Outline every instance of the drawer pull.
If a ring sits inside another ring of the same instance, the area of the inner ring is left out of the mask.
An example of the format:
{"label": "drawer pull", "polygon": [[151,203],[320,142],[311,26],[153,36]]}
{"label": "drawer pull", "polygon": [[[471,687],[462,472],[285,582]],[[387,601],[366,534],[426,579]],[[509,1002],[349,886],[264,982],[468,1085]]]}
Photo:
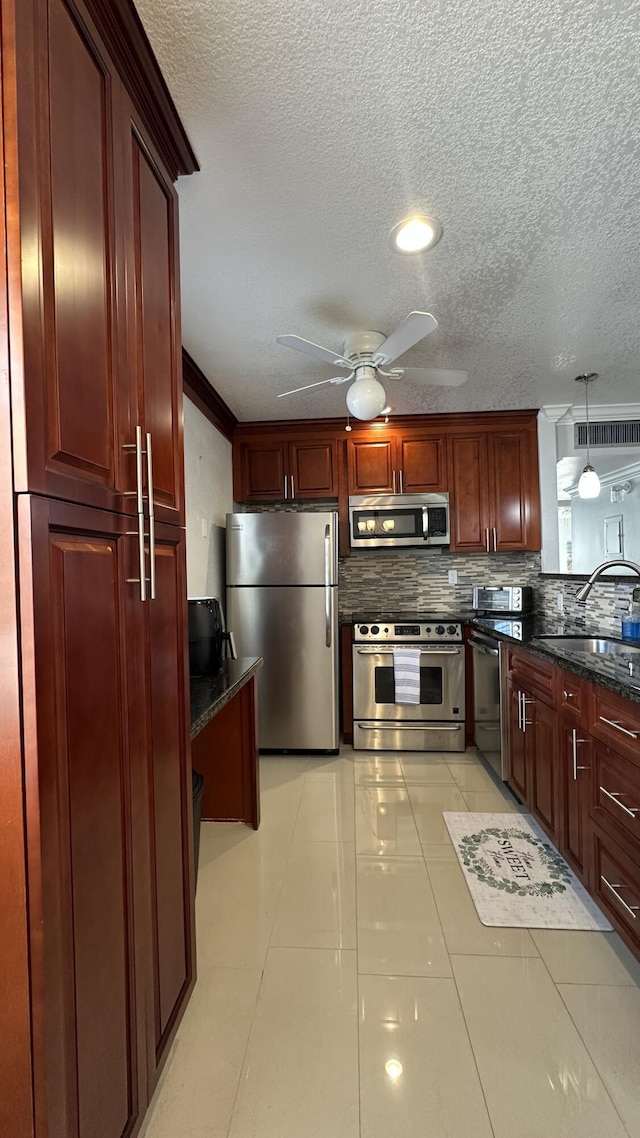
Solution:
{"label": "drawer pull", "polygon": [[638,739],[638,733],[629,730],[625,728],[619,723],[611,720],[602,716],[599,716],[600,721],[614,728],[625,735],[634,739]]}
{"label": "drawer pull", "polygon": [[564,699],[566,700],[570,700],[574,698],[575,698],[575,693],[571,692],[567,690],[563,690],[562,694]]}
{"label": "drawer pull", "polygon": [[636,912],[640,910],[640,906],[629,906],[618,893],[619,888],[620,889],[625,887],[620,884],[612,885],[601,873],[600,878],[601,882],[609,889],[616,899],[630,915],[633,919],[637,919]]}
{"label": "drawer pull", "polygon": [[610,792],[602,786],[600,786],[600,791],[610,799],[628,815],[634,818],[639,812],[638,808],[627,808],[619,799],[620,792]]}

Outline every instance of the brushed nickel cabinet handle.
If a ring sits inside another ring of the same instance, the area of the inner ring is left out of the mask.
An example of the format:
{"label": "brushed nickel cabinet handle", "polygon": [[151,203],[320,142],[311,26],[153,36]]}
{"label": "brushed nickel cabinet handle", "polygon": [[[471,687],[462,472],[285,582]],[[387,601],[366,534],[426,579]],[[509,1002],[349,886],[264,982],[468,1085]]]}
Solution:
{"label": "brushed nickel cabinet handle", "polygon": [[636,913],[640,910],[640,906],[631,906],[627,904],[619,894],[618,890],[626,887],[620,883],[614,884],[610,883],[601,873],[600,878],[601,882],[608,888],[616,899],[630,915],[633,919],[637,919]]}
{"label": "brushed nickel cabinet handle", "polygon": [[399,472],[399,476],[400,494],[404,494],[403,481],[403,472],[401,469]]}
{"label": "brushed nickel cabinet handle", "polygon": [[285,474],[284,479],[284,499],[287,500],[288,496],[288,491],[287,493],[288,484],[287,477]]}
{"label": "brushed nickel cabinet handle", "polygon": [[602,716],[599,716],[600,721],[614,728],[625,735],[634,739],[638,739],[638,733],[629,730],[623,727],[619,722],[611,720]]}
{"label": "brushed nickel cabinet handle", "polygon": [[486,527],[485,532],[485,540],[486,552],[489,553],[490,551],[489,528],[487,527]]}
{"label": "brushed nickel cabinet handle", "polygon": [[610,792],[600,784],[599,790],[605,795],[615,804],[628,815],[634,819],[639,812],[639,808],[628,808],[619,800],[620,792]]}
{"label": "brushed nickel cabinet handle", "polygon": [[155,515],[152,454],[152,438],[151,433],[146,433],[147,484],[149,515],[150,587],[150,600],[156,599],[156,575],[155,552]]}
{"label": "brushed nickel cabinet handle", "polygon": [[496,527],[492,527],[493,539],[493,551],[497,553],[497,538]]}
{"label": "brushed nickel cabinet handle", "polygon": [[136,425],[136,440],[134,444],[126,444],[122,449],[129,450],[135,449],[136,465],[136,491],[128,492],[125,496],[136,496],[138,525],[136,531],[126,531],[130,535],[138,537],[139,566],[139,578],[127,578],[127,583],[138,583],[140,587],[140,601],[146,601],[146,583],[147,579],[145,574],[144,525],[143,465],[142,434],[142,426]]}

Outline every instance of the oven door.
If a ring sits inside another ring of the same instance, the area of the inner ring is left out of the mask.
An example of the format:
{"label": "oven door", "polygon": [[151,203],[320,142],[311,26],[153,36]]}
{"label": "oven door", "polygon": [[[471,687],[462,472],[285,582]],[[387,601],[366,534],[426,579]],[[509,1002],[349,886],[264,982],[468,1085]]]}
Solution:
{"label": "oven door", "polygon": [[[464,721],[464,648],[463,644],[429,645],[420,646],[420,703],[416,705],[395,703],[393,648],[389,645],[375,645],[354,644],[353,649],[353,674],[354,720],[381,720],[399,722]],[[393,645],[397,648],[417,648],[415,644]]]}

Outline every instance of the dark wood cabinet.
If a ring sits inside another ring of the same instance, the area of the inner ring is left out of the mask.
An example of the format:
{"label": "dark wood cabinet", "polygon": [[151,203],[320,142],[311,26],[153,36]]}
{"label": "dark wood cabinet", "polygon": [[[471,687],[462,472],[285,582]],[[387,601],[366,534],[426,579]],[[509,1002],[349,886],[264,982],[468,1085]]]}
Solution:
{"label": "dark wood cabinet", "polygon": [[498,426],[460,433],[452,432],[448,438],[449,456],[449,487],[451,495],[451,551],[483,552],[492,553],[540,549],[540,526],[537,446],[537,434],[531,423],[509,429]]}
{"label": "dark wood cabinet", "polygon": [[141,645],[134,587],[126,583],[136,572],[135,546],[127,517],[22,495],[18,501],[20,575],[22,588],[23,681],[29,905],[32,934],[30,957],[37,998],[34,1008],[35,1113],[47,1120],[47,1134],[116,1137],[134,1125],[146,1102],[143,1015],[147,993],[137,974],[145,953],[137,932],[149,904],[145,850],[147,821],[141,753],[137,746],[141,728],[130,716],[140,694],[137,666]]}
{"label": "dark wood cabinet", "polygon": [[[120,0],[2,0],[3,196],[4,262],[0,356],[11,394],[11,417],[0,392],[0,511],[12,533],[17,518],[17,549],[6,540],[0,565],[3,584],[3,687],[16,695],[22,725],[21,808],[2,829],[0,891],[17,858],[28,865],[23,891],[25,931],[13,920],[3,925],[5,966],[12,968],[10,1016],[1,1011],[3,1038],[15,1038],[21,1063],[24,1033],[29,1041],[28,1087],[15,1085],[14,1059],[0,1069],[0,1130],[18,1138],[127,1138],[136,1133],[194,981],[191,795],[186,674],[186,601],[176,178],[198,167],[132,4]],[[16,1014],[25,974],[29,985],[26,1011],[18,1025]],[[10,730],[9,714],[2,706],[3,729]],[[9,646],[7,618],[13,612],[14,624]]]}
{"label": "dark wood cabinet", "polygon": [[348,438],[347,451],[349,493],[353,495],[364,495],[372,493],[417,493],[446,490],[446,437],[417,425],[399,430],[384,428],[363,438]]}
{"label": "dark wood cabinet", "polygon": [[570,673],[517,646],[506,648],[509,784],[521,800],[526,804],[632,950],[640,957],[640,934],[637,928],[640,911],[640,760],[637,743],[640,734],[640,704]]}
{"label": "dark wood cabinet", "polygon": [[486,471],[487,465],[487,437],[482,433],[460,435],[453,435],[448,439],[449,454],[450,528],[450,550],[461,552],[488,552],[490,519],[489,504],[489,491]]}
{"label": "dark wood cabinet", "polygon": [[529,808],[551,838],[557,843],[559,839],[560,825],[559,785],[557,766],[557,715],[553,702],[556,685],[554,667],[530,654],[510,648],[507,652],[508,691],[509,781],[516,793]]}
{"label": "dark wood cabinet", "polygon": [[592,747],[590,737],[570,717],[561,712],[558,718],[558,767],[560,810],[560,850],[580,879],[586,882],[587,876],[586,824],[589,805],[589,794],[591,785]]}
{"label": "dark wood cabinet", "polygon": [[234,500],[239,501],[274,501],[314,499],[330,499],[338,496],[338,467],[337,442],[334,438],[324,439],[302,435],[291,439],[275,438],[271,436],[255,437],[234,440]]}
{"label": "dark wood cabinet", "polygon": [[509,782],[516,794],[524,804],[529,802],[529,789],[528,768],[526,748],[526,737],[522,727],[522,693],[516,682],[509,679],[506,686],[507,692],[508,708],[507,712],[509,752]]}
{"label": "dark wood cabinet", "polygon": [[388,494],[396,492],[395,480],[396,476],[395,441],[391,435],[386,435],[379,438],[349,439],[347,446],[348,483],[349,493],[353,495],[364,495],[377,493]]}

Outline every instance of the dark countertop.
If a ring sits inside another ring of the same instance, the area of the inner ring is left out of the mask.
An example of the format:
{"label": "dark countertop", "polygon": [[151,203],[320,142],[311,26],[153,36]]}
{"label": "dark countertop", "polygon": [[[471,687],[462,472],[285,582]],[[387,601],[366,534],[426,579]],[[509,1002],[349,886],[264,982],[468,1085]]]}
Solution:
{"label": "dark countertop", "polygon": [[240,690],[257,672],[263,663],[262,657],[242,657],[236,660],[223,660],[219,671],[213,677],[193,677],[190,682],[191,718],[191,739],[197,736],[215,716]]}
{"label": "dark countertop", "polygon": [[523,647],[536,655],[604,688],[640,704],[640,654],[630,653],[625,656],[602,655],[578,653],[571,649],[570,640],[564,645],[551,645],[537,638],[546,635],[568,635],[611,639],[621,641],[620,637],[613,636],[594,626],[579,629],[536,617],[530,617],[522,620],[522,635],[517,637],[509,634],[507,619],[476,617],[470,622],[473,627],[486,630],[498,639]]}

